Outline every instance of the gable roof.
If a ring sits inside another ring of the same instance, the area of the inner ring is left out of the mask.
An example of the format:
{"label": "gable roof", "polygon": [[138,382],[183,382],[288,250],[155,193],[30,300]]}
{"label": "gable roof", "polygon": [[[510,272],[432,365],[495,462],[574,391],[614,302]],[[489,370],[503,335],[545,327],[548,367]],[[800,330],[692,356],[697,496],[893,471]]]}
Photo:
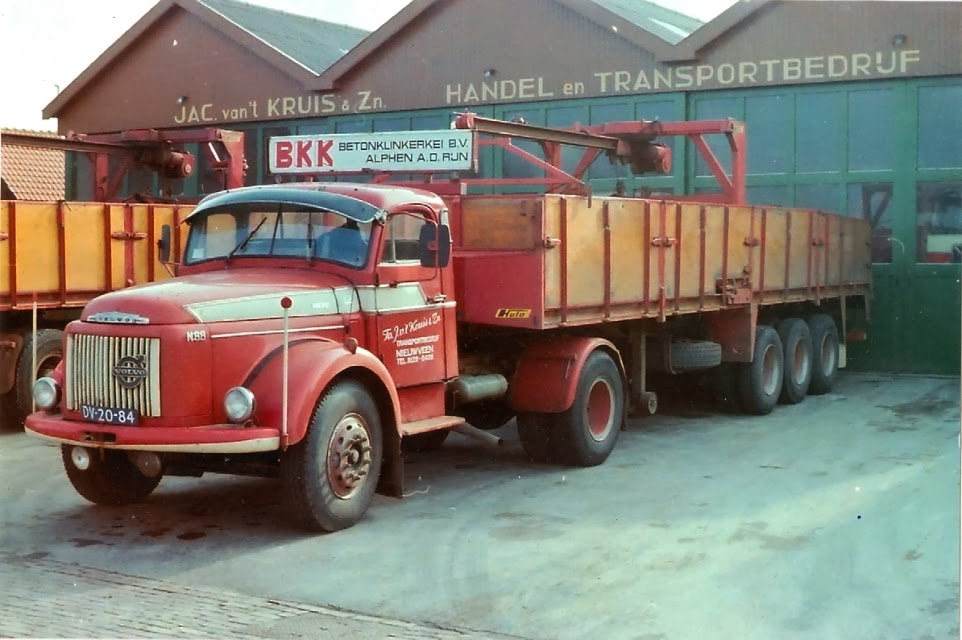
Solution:
{"label": "gable roof", "polygon": [[321,73],[368,35],[368,31],[345,25],[338,24],[234,0],[198,0],[226,19],[305,66],[316,74]]}
{"label": "gable roof", "polygon": [[[644,50],[650,52],[656,59],[666,62],[694,60],[701,49],[773,0],[739,0],[710,22],[706,23],[646,0],[553,0]],[[336,90],[339,80],[377,51],[391,39],[434,7],[454,0],[412,0],[408,5],[333,64],[308,85],[309,89],[320,91]]]}
{"label": "gable roof", "polygon": [[75,79],[52,101],[43,110],[44,118],[57,117],[59,111],[65,106],[88,84],[101,74],[146,32],[171,11],[178,10],[186,11],[283,72],[305,85],[311,82],[324,70],[367,36],[367,31],[308,17],[267,8],[235,0],[161,0]]}
{"label": "gable roof", "polygon": [[704,24],[702,21],[646,0],[589,0],[609,11],[672,44],[676,44],[691,34]]}
{"label": "gable roof", "polygon": [[63,150],[4,144],[2,138],[6,134],[23,134],[54,138],[58,138],[57,133],[46,131],[38,131],[7,128],[0,130],[0,175],[4,187],[2,199],[54,201],[65,199],[65,154]]}

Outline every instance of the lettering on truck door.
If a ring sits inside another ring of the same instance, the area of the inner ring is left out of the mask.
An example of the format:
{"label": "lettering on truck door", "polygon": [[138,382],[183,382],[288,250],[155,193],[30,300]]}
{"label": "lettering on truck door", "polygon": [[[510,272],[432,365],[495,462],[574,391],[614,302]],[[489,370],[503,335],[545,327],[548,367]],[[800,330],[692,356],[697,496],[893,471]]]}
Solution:
{"label": "lettering on truck door", "polygon": [[440,270],[421,266],[418,250],[418,233],[423,222],[419,217],[403,214],[395,214],[390,217],[386,226],[382,253],[378,268],[380,279],[384,284],[372,288],[370,298],[376,309],[376,323],[378,354],[391,373],[398,388],[442,381],[446,376],[445,358],[447,350],[446,320],[454,319],[454,303],[447,303],[441,294]]}

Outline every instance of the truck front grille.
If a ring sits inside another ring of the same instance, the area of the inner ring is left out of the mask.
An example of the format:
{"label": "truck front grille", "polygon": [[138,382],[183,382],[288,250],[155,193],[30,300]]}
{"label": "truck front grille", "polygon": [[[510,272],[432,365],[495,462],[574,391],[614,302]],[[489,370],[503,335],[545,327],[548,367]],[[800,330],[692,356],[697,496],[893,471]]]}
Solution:
{"label": "truck front grille", "polygon": [[160,340],[155,338],[96,336],[75,334],[68,334],[65,368],[66,377],[67,409],[78,410],[82,404],[120,409],[134,409],[147,418],[161,416],[160,391]]}

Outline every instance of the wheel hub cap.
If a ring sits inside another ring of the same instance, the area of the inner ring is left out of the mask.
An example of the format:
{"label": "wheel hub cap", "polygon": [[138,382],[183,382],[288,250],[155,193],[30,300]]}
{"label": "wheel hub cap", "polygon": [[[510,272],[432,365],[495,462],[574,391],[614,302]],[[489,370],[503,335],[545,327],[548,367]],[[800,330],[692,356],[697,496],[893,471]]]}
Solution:
{"label": "wheel hub cap", "polygon": [[328,450],[327,474],[329,483],[334,493],[338,498],[347,499],[351,497],[363,487],[369,475],[372,460],[371,455],[371,443],[367,425],[363,418],[357,414],[347,414],[334,428]]}
{"label": "wheel hub cap", "polygon": [[607,380],[600,379],[595,381],[588,395],[587,410],[587,420],[589,433],[593,439],[600,442],[607,436],[614,426],[614,391]]}

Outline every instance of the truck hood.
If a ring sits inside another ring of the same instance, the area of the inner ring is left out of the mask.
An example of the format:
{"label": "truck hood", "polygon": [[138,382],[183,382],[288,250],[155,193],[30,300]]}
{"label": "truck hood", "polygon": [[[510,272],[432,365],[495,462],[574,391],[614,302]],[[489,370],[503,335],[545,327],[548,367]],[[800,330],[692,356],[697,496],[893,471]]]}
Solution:
{"label": "truck hood", "polygon": [[286,296],[292,300],[290,317],[344,314],[357,309],[355,288],[344,278],[314,271],[243,269],[233,269],[228,271],[208,272],[129,288],[100,296],[86,306],[81,319],[86,322],[117,324],[146,324],[155,325],[205,323],[277,318],[282,317],[281,299]]}

